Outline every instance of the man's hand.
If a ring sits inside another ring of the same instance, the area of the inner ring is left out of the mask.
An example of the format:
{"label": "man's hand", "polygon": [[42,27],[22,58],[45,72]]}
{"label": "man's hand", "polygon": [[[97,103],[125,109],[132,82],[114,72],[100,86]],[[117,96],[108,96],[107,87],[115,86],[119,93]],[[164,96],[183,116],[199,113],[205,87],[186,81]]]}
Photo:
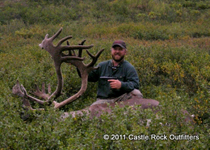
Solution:
{"label": "man's hand", "polygon": [[107,81],[110,83],[110,87],[113,89],[120,89],[121,87],[121,82],[119,80],[111,79]]}

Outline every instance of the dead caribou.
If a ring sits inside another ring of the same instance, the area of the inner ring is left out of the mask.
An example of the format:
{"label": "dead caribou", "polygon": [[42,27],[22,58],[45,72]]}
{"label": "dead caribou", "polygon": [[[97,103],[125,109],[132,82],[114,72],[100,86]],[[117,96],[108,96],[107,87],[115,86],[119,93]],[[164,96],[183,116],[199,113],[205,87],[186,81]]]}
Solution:
{"label": "dead caribou", "polygon": [[[103,49],[98,52],[95,56],[90,53],[87,49],[93,48],[93,45],[84,45],[85,40],[78,45],[70,45],[67,41],[67,45],[63,46],[62,44],[73,36],[68,36],[61,39],[55,47],[53,44],[53,40],[62,32],[62,28],[56,33],[52,37],[48,38],[48,33],[42,42],[39,46],[49,52],[53,60],[57,76],[57,87],[55,91],[51,94],[51,89],[48,84],[48,93],[45,92],[45,87],[44,83],[41,90],[37,87],[36,91],[33,93],[36,97],[29,95],[23,85],[22,85],[17,81],[16,85],[12,89],[13,94],[17,95],[21,97],[23,102],[23,106],[31,110],[35,110],[31,106],[29,101],[33,101],[43,105],[53,103],[54,108],[60,108],[79,98],[82,94],[86,91],[88,82],[88,73],[97,68],[94,66],[97,60],[103,51]],[[112,108],[119,104],[119,108],[120,107],[140,105],[142,109],[148,109],[148,108],[152,109],[154,113],[158,112],[160,109],[158,108],[159,104],[158,100],[140,98],[136,96],[131,96],[133,97],[125,101],[108,104],[100,104],[92,105],[82,110],[65,113],[61,118],[67,118],[70,114],[73,118],[77,115],[82,115],[86,113],[93,117],[95,116],[98,117],[104,112],[112,113]],[[63,81],[61,69],[61,63],[69,63],[73,65],[78,68],[81,74],[81,79],[82,81],[80,90],[76,94],[65,100],[59,103],[54,100],[61,95],[63,85]],[[87,54],[93,59],[88,65],[83,63],[84,58],[82,58],[82,50],[86,50]],[[186,117],[186,122],[192,122],[192,118],[185,109],[182,113],[184,113]],[[75,50],[78,50],[78,55],[75,54]],[[64,50],[68,52],[68,54],[64,54]],[[37,97],[42,99],[35,98]],[[43,110],[42,108],[39,110]]]}

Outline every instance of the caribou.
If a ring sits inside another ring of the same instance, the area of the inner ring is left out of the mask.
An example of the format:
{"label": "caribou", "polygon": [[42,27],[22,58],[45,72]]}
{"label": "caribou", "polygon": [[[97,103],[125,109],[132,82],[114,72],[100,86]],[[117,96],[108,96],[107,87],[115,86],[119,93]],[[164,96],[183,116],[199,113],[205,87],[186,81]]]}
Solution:
{"label": "caribou", "polygon": [[[56,46],[53,44],[53,40],[58,37],[62,30],[61,27],[52,37],[48,38],[49,35],[47,34],[42,42],[39,46],[49,52],[53,60],[57,77],[57,86],[55,91],[51,93],[51,88],[49,84],[48,87],[47,94],[44,83],[41,90],[37,87],[33,94],[34,96],[29,95],[27,91],[24,86],[19,83],[19,81],[13,86],[12,93],[17,96],[22,97],[22,102],[24,107],[31,110],[36,110],[31,107],[30,101],[33,101],[42,105],[52,104],[56,110],[68,104],[77,99],[86,91],[88,83],[88,74],[93,70],[98,68],[94,66],[104,49],[100,50],[96,55],[93,55],[87,50],[93,47],[93,45],[84,45],[86,40],[83,40],[80,44],[76,45],[70,45],[68,41],[73,36],[68,36],[61,39]],[[113,108],[118,105],[120,107],[130,106],[135,109],[135,105],[141,105],[140,109],[152,109],[153,112],[156,113],[161,110],[159,107],[159,101],[152,99],[147,99],[141,98],[137,96],[132,95],[130,99],[124,101],[107,104],[108,103],[92,105],[81,110],[63,113],[65,114],[60,117],[63,119],[69,116],[75,117],[77,115],[82,115],[87,114],[91,117],[98,117],[105,112],[111,113]],[[63,81],[61,67],[62,63],[69,63],[75,66],[79,71],[81,75],[81,88],[77,93],[61,102],[57,102],[56,99],[61,95],[64,82]],[[91,57],[92,61],[88,64],[84,64],[84,58],[82,58],[82,54],[83,50],[86,50],[87,54]],[[192,122],[192,118],[186,110],[182,110],[182,113],[186,116],[185,119],[186,122]],[[61,45],[66,41],[67,41],[67,45]],[[79,50],[76,55],[75,50]],[[43,108],[38,109],[43,111]]]}

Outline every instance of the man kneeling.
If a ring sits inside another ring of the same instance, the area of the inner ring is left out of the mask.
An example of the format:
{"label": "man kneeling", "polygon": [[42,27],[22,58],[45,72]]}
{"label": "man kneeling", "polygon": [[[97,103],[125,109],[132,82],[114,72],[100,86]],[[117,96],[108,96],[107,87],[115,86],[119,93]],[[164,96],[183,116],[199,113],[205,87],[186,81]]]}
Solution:
{"label": "man kneeling", "polygon": [[98,82],[97,101],[92,104],[92,105],[104,103],[110,103],[114,102],[127,100],[133,96],[137,96],[141,98],[143,98],[142,94],[139,90],[139,80],[137,72],[135,69],[128,61],[124,60],[124,58],[127,52],[126,46],[125,42],[121,40],[118,40],[113,43],[111,50],[112,59],[110,60],[99,63],[98,67],[99,68],[89,73],[88,81],[91,82]]}

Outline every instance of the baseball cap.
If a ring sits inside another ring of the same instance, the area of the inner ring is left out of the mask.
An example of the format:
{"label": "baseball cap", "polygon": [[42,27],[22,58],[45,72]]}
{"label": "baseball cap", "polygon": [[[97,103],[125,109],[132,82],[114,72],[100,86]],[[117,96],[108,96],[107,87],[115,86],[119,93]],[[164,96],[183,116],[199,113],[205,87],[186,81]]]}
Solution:
{"label": "baseball cap", "polygon": [[114,43],[112,44],[112,48],[115,46],[119,46],[125,49],[126,49],[126,45],[124,41],[120,40],[118,40],[114,41]]}

